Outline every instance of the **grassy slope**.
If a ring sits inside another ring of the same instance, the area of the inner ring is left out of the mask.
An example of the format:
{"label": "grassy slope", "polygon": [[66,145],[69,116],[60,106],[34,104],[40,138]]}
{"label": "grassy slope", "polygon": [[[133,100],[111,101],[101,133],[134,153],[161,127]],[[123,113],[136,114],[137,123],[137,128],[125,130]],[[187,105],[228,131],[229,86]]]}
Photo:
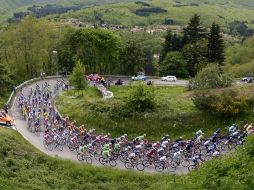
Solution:
{"label": "grassy slope", "polygon": [[[148,17],[143,17],[135,15],[134,13],[137,8],[141,8],[141,6],[134,3],[121,3],[105,5],[95,7],[71,13],[66,14],[62,17],[77,17],[84,21],[95,21],[94,11],[95,12],[100,15],[103,20],[112,24],[135,25],[145,25],[158,24],[163,23],[164,19],[170,18],[175,20],[181,24],[186,24],[190,17],[195,13],[201,14],[204,24],[209,25],[214,21],[215,21],[225,28],[228,23],[234,20],[246,21],[250,23],[253,18],[249,16],[254,14],[254,10],[249,7],[253,7],[253,3],[249,2],[248,6],[242,6],[237,0],[232,3],[222,3],[228,1],[220,1],[205,3],[200,3],[200,6],[196,7],[197,6],[173,7],[176,1],[170,0],[152,0],[147,2],[153,6],[158,7],[158,6],[168,10],[168,13],[158,14],[152,14]],[[254,27],[253,23],[248,26]],[[221,16],[222,18],[218,17]]]}
{"label": "grassy slope", "polygon": [[[72,92],[68,93],[65,93],[57,98],[57,106],[59,110],[64,116],[68,115],[73,120],[75,119],[80,124],[84,124],[88,128],[94,128],[99,132],[105,134],[109,132],[114,136],[118,136],[127,133],[131,139],[144,133],[146,133],[149,140],[157,140],[166,134],[170,134],[171,138],[175,138],[182,136],[185,138],[192,138],[196,130],[203,128],[206,134],[209,135],[219,127],[223,128],[237,121],[242,124],[243,120],[248,120],[252,119],[251,116],[244,116],[232,119],[218,119],[208,114],[199,112],[192,103],[190,93],[186,91],[183,87],[157,87],[155,92],[156,94],[157,110],[153,113],[148,113],[132,118],[120,120],[110,118],[109,113],[100,109],[109,109],[116,104],[114,100],[110,101],[101,101],[99,94],[96,89],[88,88],[84,93],[84,97],[74,98]],[[113,87],[109,88],[114,94],[117,100],[123,101],[127,93],[128,87]],[[96,106],[97,100],[99,104],[105,107],[96,110],[91,108],[91,104]],[[242,91],[248,91],[249,87],[250,86],[238,88]]]}
{"label": "grassy slope", "polygon": [[66,161],[55,158],[51,158],[40,152],[33,147],[16,132],[6,129],[0,128],[0,189],[9,190],[42,190],[65,190],[69,189],[78,190],[115,189],[135,190],[139,189],[162,190],[166,189],[175,190],[192,190],[219,189],[243,190],[252,189],[254,183],[253,179],[254,171],[254,136],[251,137],[244,147],[231,155],[225,156],[207,163],[201,169],[186,176],[150,175],[113,169],[83,165],[69,161]]}

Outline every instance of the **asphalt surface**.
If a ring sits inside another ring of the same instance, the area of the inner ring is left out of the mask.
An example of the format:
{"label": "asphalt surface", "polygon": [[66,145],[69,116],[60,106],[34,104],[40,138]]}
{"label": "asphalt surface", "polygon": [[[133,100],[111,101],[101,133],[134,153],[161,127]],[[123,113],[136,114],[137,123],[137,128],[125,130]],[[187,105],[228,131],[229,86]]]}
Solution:
{"label": "asphalt surface", "polygon": [[[175,82],[169,82],[163,81],[160,79],[147,79],[145,82],[145,83],[149,81],[152,81],[154,85],[161,86],[187,86],[188,84],[188,80],[178,80]],[[127,78],[122,78],[124,79],[120,79],[123,81],[123,85],[128,85],[132,83],[134,81],[131,81],[131,80]],[[111,81],[112,79],[112,84],[116,84],[114,83],[119,79],[117,78],[112,78]]]}
{"label": "asphalt surface", "polygon": [[[27,123],[23,118],[21,114],[21,111],[18,105],[17,97],[18,95],[17,94],[14,100],[13,105],[10,109],[10,112],[14,119],[16,124],[16,128],[19,133],[29,142],[35,147],[46,154],[55,157],[63,159],[74,160],[72,161],[78,162],[77,159],[77,153],[75,152],[71,152],[67,146],[64,147],[63,151],[57,150],[50,151],[44,147],[43,142],[43,133],[40,134],[40,136],[36,135],[35,134],[30,132],[27,128]],[[188,173],[188,168],[180,167],[178,167],[174,174],[180,175]],[[36,83],[40,85],[40,86],[46,81],[50,84],[52,89],[58,81],[55,79],[49,79],[51,80],[46,80],[38,82]],[[24,87],[22,92],[27,97],[30,91],[30,88],[35,88],[35,84],[31,84],[30,86]],[[154,83],[160,85],[166,83],[169,85],[176,85],[177,83],[170,84],[169,82],[164,82],[156,79],[155,78]],[[144,172],[152,173],[156,172],[154,168],[155,167],[147,167],[149,168],[145,168]],[[121,161],[117,161],[117,165],[116,168],[121,169],[126,169],[124,165]],[[99,162],[94,159],[92,164],[96,166],[102,166]],[[179,81],[179,85],[181,85],[185,84],[185,81]],[[167,173],[172,174],[174,173],[167,172]],[[135,168],[133,171],[137,171],[138,172]]]}

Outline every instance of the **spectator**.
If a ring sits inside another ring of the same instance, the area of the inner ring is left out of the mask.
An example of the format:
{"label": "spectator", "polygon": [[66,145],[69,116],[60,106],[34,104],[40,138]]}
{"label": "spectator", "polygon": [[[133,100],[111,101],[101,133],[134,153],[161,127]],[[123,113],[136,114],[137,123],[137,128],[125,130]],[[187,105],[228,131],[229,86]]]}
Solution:
{"label": "spectator", "polygon": [[4,106],[4,110],[7,115],[8,113],[8,105],[6,103]]}
{"label": "spectator", "polygon": [[12,88],[12,92],[16,93],[16,87],[15,84]]}

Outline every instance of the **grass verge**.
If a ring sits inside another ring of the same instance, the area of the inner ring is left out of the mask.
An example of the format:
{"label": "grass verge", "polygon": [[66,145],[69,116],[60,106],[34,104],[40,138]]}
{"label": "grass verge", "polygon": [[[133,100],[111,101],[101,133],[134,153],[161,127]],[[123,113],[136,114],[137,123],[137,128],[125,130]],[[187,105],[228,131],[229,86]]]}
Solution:
{"label": "grass verge", "polygon": [[[156,101],[157,107],[155,111],[151,112],[146,112],[141,114],[137,114],[133,117],[114,118],[116,114],[122,114],[123,109],[119,111],[119,106],[124,102],[128,95],[129,86],[113,86],[109,89],[114,93],[115,98],[111,100],[101,100],[100,95],[96,89],[92,87],[88,88],[83,92],[84,96],[75,96],[73,91],[65,92],[58,97],[56,101],[57,107],[62,114],[64,116],[68,115],[72,120],[76,120],[79,125],[84,124],[88,128],[95,128],[97,132],[105,134],[109,133],[113,136],[119,136],[126,133],[128,134],[130,139],[143,134],[147,134],[148,139],[154,141],[159,139],[166,134],[169,134],[171,138],[178,138],[179,136],[183,136],[183,138],[191,138],[194,136],[194,132],[202,128],[203,128],[207,136],[213,133],[218,127],[225,129],[225,127],[237,121],[241,125],[246,120],[248,121],[252,119],[252,115],[246,116],[246,115],[231,119],[221,119],[199,111],[195,107],[191,99],[191,93],[187,91],[184,87],[155,87]],[[238,89],[246,92],[247,87],[233,87]]]}

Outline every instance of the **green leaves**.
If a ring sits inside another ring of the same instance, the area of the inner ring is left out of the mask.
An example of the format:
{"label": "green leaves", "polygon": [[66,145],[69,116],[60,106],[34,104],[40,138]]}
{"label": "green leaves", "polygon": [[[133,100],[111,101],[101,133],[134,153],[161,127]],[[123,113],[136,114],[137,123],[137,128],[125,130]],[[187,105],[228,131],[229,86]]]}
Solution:
{"label": "green leaves", "polygon": [[87,83],[85,79],[85,69],[83,65],[82,65],[80,61],[79,60],[76,64],[70,77],[70,84],[75,87],[74,88],[78,90],[82,90],[86,88],[87,87]]}
{"label": "green leaves", "polygon": [[155,108],[155,96],[153,88],[146,85],[142,83],[140,83],[137,85],[132,87],[132,88],[129,93],[129,96],[127,100],[127,103],[131,109],[135,112],[143,112],[147,110],[154,110]]}

